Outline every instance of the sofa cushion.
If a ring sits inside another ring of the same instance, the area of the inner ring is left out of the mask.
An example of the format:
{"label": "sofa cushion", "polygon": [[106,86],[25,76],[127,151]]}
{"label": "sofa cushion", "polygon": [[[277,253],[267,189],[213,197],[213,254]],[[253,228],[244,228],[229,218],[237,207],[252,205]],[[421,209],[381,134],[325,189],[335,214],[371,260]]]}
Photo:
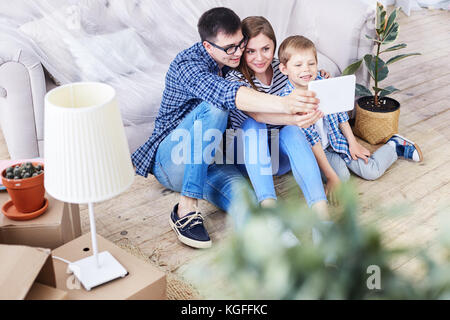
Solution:
{"label": "sofa cushion", "polygon": [[[65,10],[58,10],[40,19],[30,21],[20,26],[19,30],[31,39],[36,45],[40,55],[43,56],[43,63],[50,66],[48,69],[57,82],[64,83],[80,80],[77,74],[78,70],[73,63],[67,63],[73,60],[72,56],[61,39],[63,37],[76,37],[79,31],[75,30],[70,31],[65,23]],[[52,71],[57,69],[57,72]]]}
{"label": "sofa cushion", "polygon": [[340,76],[341,75],[341,71],[335,62],[325,55],[319,52],[317,52],[318,64],[318,69],[320,70],[322,69],[330,73],[332,77]]}
{"label": "sofa cushion", "polygon": [[117,19],[112,11],[108,9],[109,4],[108,0],[81,0],[74,4],[68,4],[59,0],[52,0],[44,2],[33,2],[32,7],[34,11],[28,11],[32,12],[34,20],[29,21],[21,25],[19,30],[35,43],[37,52],[41,57],[44,65],[59,84],[63,84],[80,80],[76,64],[72,64],[73,58],[65,43],[62,39],[66,41],[74,42],[92,34],[98,34],[114,32],[124,28],[123,24]]}
{"label": "sofa cushion", "polygon": [[147,48],[137,33],[132,29],[128,28],[117,32],[84,37],[76,39],[69,38],[65,38],[64,41],[73,57],[78,68],[78,75],[82,81],[103,81],[107,82],[119,75],[124,76],[132,74],[138,71],[147,71],[151,69],[153,65]]}

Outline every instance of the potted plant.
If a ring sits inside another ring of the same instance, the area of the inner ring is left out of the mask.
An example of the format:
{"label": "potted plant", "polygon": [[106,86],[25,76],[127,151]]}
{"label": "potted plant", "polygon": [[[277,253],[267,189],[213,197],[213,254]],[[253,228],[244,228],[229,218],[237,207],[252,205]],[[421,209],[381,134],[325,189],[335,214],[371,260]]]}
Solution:
{"label": "potted plant", "polygon": [[45,204],[44,171],[44,166],[40,163],[35,163],[27,162],[25,163],[20,163],[7,168],[1,173],[3,186],[5,186],[17,211],[21,213],[32,213],[42,208]]}
{"label": "potted plant", "polygon": [[407,45],[403,43],[392,46],[382,50],[381,47],[385,45],[390,44],[397,39],[399,30],[399,25],[396,21],[398,9],[394,9],[387,19],[387,12],[381,3],[377,3],[375,39],[367,35],[365,36],[373,41],[376,48],[376,54],[367,54],[361,59],[351,64],[343,71],[343,75],[354,74],[361,66],[363,61],[368,70],[370,77],[374,80],[373,92],[368,88],[360,84],[356,84],[356,96],[361,97],[357,100],[355,122],[354,130],[355,134],[372,144],[376,144],[387,141],[393,134],[398,133],[398,123],[400,111],[400,103],[394,99],[386,97],[399,89],[393,86],[381,87],[380,82],[386,79],[389,73],[388,66],[407,57],[415,55],[420,55],[420,53],[412,53],[396,55],[385,61],[379,56],[385,53],[390,52],[405,48]]}

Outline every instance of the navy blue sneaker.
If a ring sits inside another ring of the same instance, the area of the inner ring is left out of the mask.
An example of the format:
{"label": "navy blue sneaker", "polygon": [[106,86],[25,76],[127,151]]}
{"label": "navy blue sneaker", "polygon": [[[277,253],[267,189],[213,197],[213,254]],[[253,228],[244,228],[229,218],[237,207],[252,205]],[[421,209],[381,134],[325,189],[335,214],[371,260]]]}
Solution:
{"label": "navy blue sneaker", "polygon": [[190,212],[185,216],[180,219],[177,213],[178,211],[178,204],[176,204],[171,213],[170,219],[169,221],[172,228],[175,232],[179,240],[183,243],[189,246],[196,248],[210,248],[212,244],[211,240],[207,231],[203,223],[204,218],[202,216],[200,212]]}
{"label": "navy blue sneaker", "polygon": [[388,141],[387,143],[390,144],[396,148],[397,155],[406,159],[411,160],[416,162],[420,162],[424,159],[421,151],[417,144],[395,133]]}

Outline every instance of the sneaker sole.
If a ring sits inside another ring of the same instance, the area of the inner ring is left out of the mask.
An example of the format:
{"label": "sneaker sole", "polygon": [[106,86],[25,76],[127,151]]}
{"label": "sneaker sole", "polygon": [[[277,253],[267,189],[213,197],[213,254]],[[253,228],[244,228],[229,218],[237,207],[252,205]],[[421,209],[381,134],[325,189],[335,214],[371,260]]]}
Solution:
{"label": "sneaker sole", "polygon": [[395,134],[395,136],[397,136],[412,144],[416,149],[418,153],[419,157],[419,161],[417,162],[422,162],[423,160],[423,155],[421,151],[421,150],[417,144],[410,140],[398,134]]}
{"label": "sneaker sole", "polygon": [[176,234],[179,240],[183,243],[191,247],[202,249],[209,248],[213,245],[211,240],[207,241],[201,241],[193,240],[189,238],[184,236],[180,233],[170,217],[169,218],[169,222],[171,227]]}

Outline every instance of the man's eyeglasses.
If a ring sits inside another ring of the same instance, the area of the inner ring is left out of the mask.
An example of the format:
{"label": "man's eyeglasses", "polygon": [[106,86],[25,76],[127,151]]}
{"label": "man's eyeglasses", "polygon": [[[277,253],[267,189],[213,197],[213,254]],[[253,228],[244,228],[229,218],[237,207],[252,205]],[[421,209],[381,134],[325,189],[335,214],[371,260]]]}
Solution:
{"label": "man's eyeglasses", "polygon": [[224,48],[217,45],[207,40],[206,41],[214,47],[219,49],[223,51],[228,55],[230,55],[234,54],[237,50],[239,47],[242,51],[245,48],[248,42],[248,40],[245,36],[239,43],[238,45],[231,45]]}

